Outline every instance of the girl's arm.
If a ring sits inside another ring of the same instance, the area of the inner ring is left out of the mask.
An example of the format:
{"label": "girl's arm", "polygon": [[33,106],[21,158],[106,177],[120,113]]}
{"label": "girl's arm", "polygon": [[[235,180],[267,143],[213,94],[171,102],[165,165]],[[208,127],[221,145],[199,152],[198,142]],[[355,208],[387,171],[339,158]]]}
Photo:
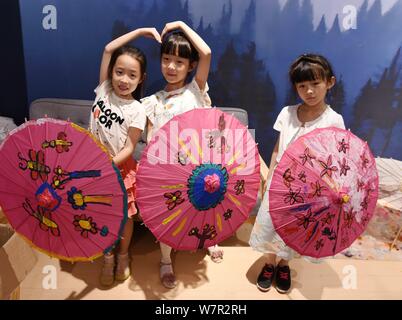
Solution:
{"label": "girl's arm", "polygon": [[155,28],[139,28],[124,35],[112,41],[105,46],[103,54],[101,63],[99,80],[99,84],[101,84],[108,79],[108,69],[112,54],[117,49],[132,41],[140,36],[149,37],[147,38],[152,38],[161,43],[161,38],[158,32]]}
{"label": "girl's arm", "polygon": [[263,194],[265,193],[267,186],[267,181],[269,180],[273,173],[275,167],[277,163],[276,159],[277,157],[279,146],[279,136],[274,147],[274,149],[272,153],[271,159],[267,176],[266,180],[264,181],[263,190],[262,189]]}
{"label": "girl's arm", "polygon": [[161,34],[161,39],[167,33],[173,30],[177,29],[181,29],[185,34],[198,52],[199,56],[199,60],[195,77],[195,80],[202,91],[204,89],[207,81],[210,68],[211,58],[211,50],[209,46],[205,42],[198,34],[182,21],[174,21],[176,22],[167,23]]}
{"label": "girl's arm", "polygon": [[128,136],[125,145],[121,151],[114,157],[113,158],[113,162],[117,165],[119,165],[123,163],[131,156],[135,149],[135,147],[141,136],[142,130],[139,129],[134,127],[130,127],[128,131]]}
{"label": "girl's arm", "polygon": [[150,122],[148,118],[147,119],[147,125],[146,123],[147,129],[147,138],[146,136],[147,144],[148,144],[152,137],[153,131],[152,133],[153,129],[153,125],[151,121]]}

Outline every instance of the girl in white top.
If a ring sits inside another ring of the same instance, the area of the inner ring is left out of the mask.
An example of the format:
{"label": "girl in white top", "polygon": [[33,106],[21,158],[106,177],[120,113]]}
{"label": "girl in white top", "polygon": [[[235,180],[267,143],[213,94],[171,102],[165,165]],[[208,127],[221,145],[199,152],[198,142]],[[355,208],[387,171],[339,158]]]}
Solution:
{"label": "girl in white top", "polygon": [[[157,133],[158,129],[171,119],[174,116],[195,108],[211,107],[211,101],[207,93],[208,89],[207,80],[210,67],[211,55],[211,51],[208,45],[189,27],[184,23],[180,21],[167,23],[161,35],[163,40],[161,48],[161,71],[167,83],[164,89],[142,100],[148,119],[148,133],[147,140],[149,141],[153,135]],[[177,283],[172,267],[171,252],[172,248],[164,243],[160,242],[161,253],[160,274],[160,278],[163,285],[168,288],[174,288]],[[223,256],[223,251],[217,246],[208,248],[211,259],[215,262],[220,262]],[[186,84],[189,73],[196,69],[195,75],[190,83]]]}
{"label": "girl in white top", "polygon": [[[296,59],[290,68],[289,75],[292,83],[303,103],[295,106],[288,106],[282,109],[273,127],[280,133],[272,154],[267,180],[268,189],[275,168],[289,144],[299,137],[317,128],[334,127],[345,129],[343,118],[324,102],[327,92],[335,83],[335,78],[330,64],[323,56],[311,54],[305,54]],[[263,291],[269,291],[275,277],[276,289],[281,293],[287,293],[291,286],[291,280],[288,262],[293,256],[293,250],[289,249],[275,230],[269,212],[269,206],[268,191],[265,191],[250,238],[249,243],[253,249],[264,253],[265,264],[257,280],[257,287]],[[281,259],[276,265],[276,257]]]}
{"label": "girl in white top", "polygon": [[113,284],[114,280],[123,281],[128,278],[130,274],[128,250],[133,230],[133,222],[131,217],[137,213],[135,202],[135,176],[137,169],[137,164],[132,157],[135,147],[146,124],[146,117],[144,109],[138,101],[141,97],[143,82],[145,78],[146,64],[145,55],[138,49],[124,45],[140,36],[144,36],[153,38],[160,42],[159,33],[153,28],[141,28],[128,33],[109,43],[104,50],[100,70],[99,86],[95,89],[96,97],[90,117],[90,130],[108,150],[113,158],[113,161],[120,169],[128,195],[128,220],[124,227],[122,238],[118,249],[116,270],[114,270],[115,261],[113,253],[105,254],[100,280],[102,285],[109,286]]}

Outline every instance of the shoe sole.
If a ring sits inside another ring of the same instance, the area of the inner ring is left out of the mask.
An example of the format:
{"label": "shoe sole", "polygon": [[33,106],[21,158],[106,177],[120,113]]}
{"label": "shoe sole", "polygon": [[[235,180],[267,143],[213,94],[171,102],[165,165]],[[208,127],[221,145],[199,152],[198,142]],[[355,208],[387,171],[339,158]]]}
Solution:
{"label": "shoe sole", "polygon": [[130,277],[130,273],[129,275],[120,277],[119,276],[115,276],[115,280],[121,282],[126,280]]}
{"label": "shoe sole", "polygon": [[263,288],[258,285],[258,282],[256,285],[259,290],[263,292],[267,292],[270,291],[271,287],[267,288]]}
{"label": "shoe sole", "polygon": [[288,290],[283,290],[276,287],[277,292],[281,294],[285,294],[289,292],[290,291],[290,287]]}

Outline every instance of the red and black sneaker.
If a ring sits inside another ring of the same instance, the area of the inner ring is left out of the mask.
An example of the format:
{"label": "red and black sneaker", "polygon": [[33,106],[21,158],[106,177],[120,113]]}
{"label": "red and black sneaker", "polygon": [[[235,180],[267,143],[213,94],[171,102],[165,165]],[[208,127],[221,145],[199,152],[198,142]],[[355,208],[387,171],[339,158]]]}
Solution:
{"label": "red and black sneaker", "polygon": [[269,291],[272,285],[274,277],[275,269],[274,265],[272,264],[265,264],[260,273],[257,279],[257,283],[256,284],[257,288],[262,291],[265,292]]}
{"label": "red and black sneaker", "polygon": [[277,271],[275,276],[276,288],[278,292],[284,294],[288,292],[291,286],[291,274],[289,266],[285,265],[287,266],[277,266]]}

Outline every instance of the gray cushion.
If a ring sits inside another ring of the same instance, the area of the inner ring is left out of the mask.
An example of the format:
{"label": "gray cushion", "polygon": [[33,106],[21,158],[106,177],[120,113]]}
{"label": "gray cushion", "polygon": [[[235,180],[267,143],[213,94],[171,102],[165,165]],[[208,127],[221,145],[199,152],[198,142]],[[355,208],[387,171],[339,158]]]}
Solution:
{"label": "gray cushion", "polygon": [[70,119],[70,121],[86,129],[88,128],[90,111],[92,107],[93,101],[89,100],[65,99],[47,98],[42,99],[38,99],[32,102],[29,109],[29,113],[30,119],[36,119],[44,117],[46,115],[51,118],[53,118],[65,120]]}

